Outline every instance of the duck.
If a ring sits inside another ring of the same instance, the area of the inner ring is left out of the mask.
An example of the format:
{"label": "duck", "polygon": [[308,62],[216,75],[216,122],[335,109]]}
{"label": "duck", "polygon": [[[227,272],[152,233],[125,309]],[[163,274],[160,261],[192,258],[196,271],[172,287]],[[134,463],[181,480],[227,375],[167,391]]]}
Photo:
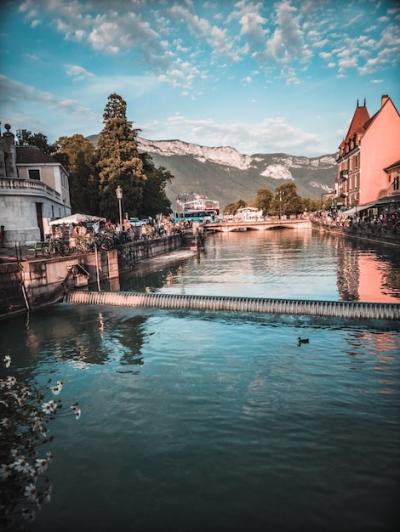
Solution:
{"label": "duck", "polygon": [[301,344],[309,344],[310,342],[311,341],[307,338],[304,338],[298,337],[298,346],[301,346]]}

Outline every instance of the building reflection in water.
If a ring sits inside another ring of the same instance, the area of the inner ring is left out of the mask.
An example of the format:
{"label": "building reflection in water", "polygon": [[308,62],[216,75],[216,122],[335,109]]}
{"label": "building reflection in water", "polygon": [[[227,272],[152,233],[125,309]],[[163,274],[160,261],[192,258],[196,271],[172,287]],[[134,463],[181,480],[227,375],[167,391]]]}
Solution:
{"label": "building reflection in water", "polygon": [[341,300],[351,300],[400,303],[400,266],[396,250],[387,249],[383,252],[379,250],[373,250],[367,245],[340,239],[336,240],[337,254],[337,286]]}

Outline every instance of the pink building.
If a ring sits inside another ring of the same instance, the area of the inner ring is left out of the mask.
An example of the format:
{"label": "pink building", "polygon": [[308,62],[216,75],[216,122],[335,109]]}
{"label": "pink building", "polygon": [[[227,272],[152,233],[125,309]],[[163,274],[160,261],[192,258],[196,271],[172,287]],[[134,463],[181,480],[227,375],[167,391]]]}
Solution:
{"label": "pink building", "polygon": [[365,101],[361,107],[358,103],[347,133],[339,147],[339,152],[337,160],[336,192],[337,204],[346,208],[368,204],[390,195],[393,182],[385,169],[400,159],[400,116],[394,104],[388,95],[382,95],[381,100],[381,108],[370,118]]}

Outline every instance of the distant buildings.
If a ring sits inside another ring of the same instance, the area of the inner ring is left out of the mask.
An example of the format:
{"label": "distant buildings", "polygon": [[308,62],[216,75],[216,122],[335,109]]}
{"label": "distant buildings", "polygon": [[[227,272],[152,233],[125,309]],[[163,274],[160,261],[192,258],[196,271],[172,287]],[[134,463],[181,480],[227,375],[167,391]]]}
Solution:
{"label": "distant buildings", "polygon": [[178,196],[176,200],[178,209],[179,212],[196,211],[203,211],[208,213],[212,212],[218,215],[220,211],[219,201],[215,200],[210,200],[207,196],[194,193],[186,193]]}
{"label": "distant buildings", "polygon": [[6,130],[0,138],[0,225],[5,227],[5,245],[14,245],[14,242],[31,243],[39,240],[43,240],[48,228],[48,222],[52,219],[65,216],[71,214],[68,175],[63,166],[35,147],[29,146],[16,146],[14,134],[10,132],[10,126],[6,124]]}
{"label": "distant buildings", "polygon": [[244,222],[253,221],[260,221],[264,220],[263,213],[263,211],[256,208],[250,207],[245,207],[238,209],[234,219],[236,219],[240,221],[246,221]]}
{"label": "distant buildings", "polygon": [[390,203],[398,194],[400,202],[400,194],[398,178],[399,174],[400,144],[400,115],[388,94],[381,97],[381,107],[371,118],[364,101],[363,106],[358,103],[346,135],[339,147],[339,152],[337,160],[337,172],[335,189],[337,206],[342,208],[361,207],[379,200],[379,204]]}

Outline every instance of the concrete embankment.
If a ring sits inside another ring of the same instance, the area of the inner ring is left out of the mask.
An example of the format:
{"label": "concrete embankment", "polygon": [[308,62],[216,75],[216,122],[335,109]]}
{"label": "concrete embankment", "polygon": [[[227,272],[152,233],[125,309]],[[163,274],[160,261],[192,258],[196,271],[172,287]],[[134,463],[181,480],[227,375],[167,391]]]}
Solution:
{"label": "concrete embankment", "polygon": [[169,253],[181,247],[183,240],[181,234],[176,234],[149,240],[142,240],[125,244],[118,250],[118,256],[119,272],[126,272],[134,269],[137,263],[150,258]]}
{"label": "concrete embankment", "polygon": [[90,304],[140,308],[155,308],[175,310],[190,310],[272,314],[281,315],[306,315],[326,317],[355,319],[400,320],[400,304],[366,302],[295,300],[283,299],[233,297],[165,294],[160,293],[154,294],[130,292],[98,292],[77,291],[67,294],[66,301],[75,304]]}
{"label": "concrete embankment", "polygon": [[66,292],[101,281],[107,280],[111,282],[118,279],[120,272],[127,272],[133,270],[137,264],[148,259],[172,252],[182,246],[182,236],[177,234],[157,239],[133,242],[123,245],[119,250],[103,251],[64,256],[31,258],[19,261],[0,265],[0,318],[51,304],[61,300]]}

